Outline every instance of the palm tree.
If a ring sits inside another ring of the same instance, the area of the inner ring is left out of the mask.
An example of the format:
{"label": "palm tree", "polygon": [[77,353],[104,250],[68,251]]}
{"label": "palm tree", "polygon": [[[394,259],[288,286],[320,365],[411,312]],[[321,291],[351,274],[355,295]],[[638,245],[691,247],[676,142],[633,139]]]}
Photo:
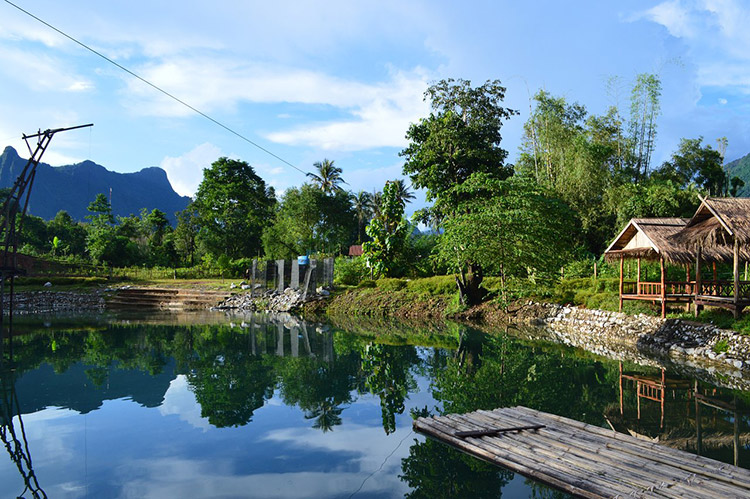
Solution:
{"label": "palm tree", "polygon": [[357,194],[351,193],[352,206],[357,214],[358,220],[358,243],[361,244],[364,227],[372,216],[371,195],[364,191],[360,190]]}
{"label": "palm tree", "polygon": [[373,216],[375,218],[379,217],[381,212],[382,198],[382,191],[374,191],[370,197],[370,202],[369,206]]}
{"label": "palm tree", "polygon": [[404,208],[407,203],[409,203],[416,198],[406,185],[403,179],[393,180],[397,187],[397,200]]}
{"label": "palm tree", "polygon": [[333,160],[324,159],[322,162],[317,162],[313,165],[317,170],[319,174],[311,173],[305,174],[312,179],[312,183],[317,185],[324,193],[329,194],[342,189],[339,184],[346,183],[341,176],[342,169],[335,166]]}

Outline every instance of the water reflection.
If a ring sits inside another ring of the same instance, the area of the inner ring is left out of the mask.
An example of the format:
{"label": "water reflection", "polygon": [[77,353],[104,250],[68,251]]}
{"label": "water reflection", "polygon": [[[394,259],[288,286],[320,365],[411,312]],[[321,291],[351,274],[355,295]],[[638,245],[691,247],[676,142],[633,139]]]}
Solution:
{"label": "water reflection", "polygon": [[657,370],[635,366],[627,371],[620,362],[619,399],[619,411],[610,405],[605,412],[607,423],[615,430],[672,447],[731,463],[737,466],[748,467],[750,435],[748,393],[714,386],[695,380],[668,375],[665,369]]}
{"label": "water reflection", "polygon": [[[197,323],[167,324],[157,321],[76,322],[44,325],[31,321],[18,325],[13,341],[16,376],[16,413],[32,417],[41,436],[34,442],[45,449],[44,478],[56,487],[54,496],[80,496],[63,493],[63,475],[74,474],[69,486],[100,496],[185,495],[209,497],[223,490],[224,495],[236,495],[263,486],[265,495],[347,497],[384,496],[433,497],[562,496],[556,492],[410,432],[411,415],[437,414],[522,405],[605,427],[609,423],[618,429],[747,467],[747,393],[725,389],[633,363],[620,363],[554,344],[520,340],[508,334],[488,335],[463,326],[447,325],[440,330],[358,325],[356,334],[334,327],[301,321],[292,317],[257,315],[203,318]],[[46,444],[53,433],[71,455],[64,463]],[[76,472],[71,463],[84,454],[91,457],[84,473]],[[39,419],[66,418],[47,429]],[[194,490],[200,482],[216,484],[217,490]],[[0,466],[0,479],[8,475],[7,467]],[[113,478],[113,468],[123,476]]]}
{"label": "water reflection", "polygon": [[0,356],[0,390],[2,394],[0,401],[1,410],[0,415],[0,439],[8,453],[11,461],[15,464],[24,484],[24,490],[16,497],[22,497],[28,492],[34,499],[48,498],[41,486],[34,471],[31,453],[21,413],[20,406],[15,388],[15,374],[10,365],[10,361],[6,361]]}

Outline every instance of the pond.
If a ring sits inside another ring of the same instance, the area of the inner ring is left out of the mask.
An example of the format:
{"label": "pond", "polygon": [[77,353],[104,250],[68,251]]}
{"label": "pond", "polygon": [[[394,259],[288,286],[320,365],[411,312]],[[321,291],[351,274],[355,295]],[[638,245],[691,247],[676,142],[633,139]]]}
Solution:
{"label": "pond", "polygon": [[[511,334],[487,334],[456,324],[409,326],[388,323],[336,326],[262,314],[242,316],[206,313],[192,315],[89,318],[16,318],[11,342],[3,346],[1,435],[6,453],[0,460],[0,498],[165,497],[371,498],[376,497],[567,497],[561,493],[468,456],[412,431],[412,416],[522,405],[629,433],[744,467],[750,466],[749,393],[717,386],[659,368],[615,361],[551,343],[523,340]],[[653,389],[662,382],[666,390]]]}

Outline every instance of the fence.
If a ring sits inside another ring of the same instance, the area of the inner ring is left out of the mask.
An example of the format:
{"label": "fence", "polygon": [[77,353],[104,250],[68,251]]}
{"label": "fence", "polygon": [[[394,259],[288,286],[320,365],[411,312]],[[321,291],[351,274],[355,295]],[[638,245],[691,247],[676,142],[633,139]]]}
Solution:
{"label": "fence", "polygon": [[306,293],[320,286],[332,286],[334,273],[334,258],[327,258],[320,260],[310,259],[308,264],[300,264],[297,259],[287,260],[253,260],[252,267],[246,271],[245,278],[253,291],[258,288],[265,289],[274,289],[281,292],[289,288],[301,290]]}

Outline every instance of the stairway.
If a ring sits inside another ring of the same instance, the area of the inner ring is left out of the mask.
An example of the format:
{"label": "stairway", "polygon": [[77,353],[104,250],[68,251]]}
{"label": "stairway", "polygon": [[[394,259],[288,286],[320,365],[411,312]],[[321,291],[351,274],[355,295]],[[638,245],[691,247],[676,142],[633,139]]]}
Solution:
{"label": "stairway", "polygon": [[171,310],[191,310],[206,309],[217,305],[232,294],[228,291],[219,291],[192,289],[162,288],[125,288],[119,290],[107,300],[107,307],[120,309],[127,308],[135,308]]}

